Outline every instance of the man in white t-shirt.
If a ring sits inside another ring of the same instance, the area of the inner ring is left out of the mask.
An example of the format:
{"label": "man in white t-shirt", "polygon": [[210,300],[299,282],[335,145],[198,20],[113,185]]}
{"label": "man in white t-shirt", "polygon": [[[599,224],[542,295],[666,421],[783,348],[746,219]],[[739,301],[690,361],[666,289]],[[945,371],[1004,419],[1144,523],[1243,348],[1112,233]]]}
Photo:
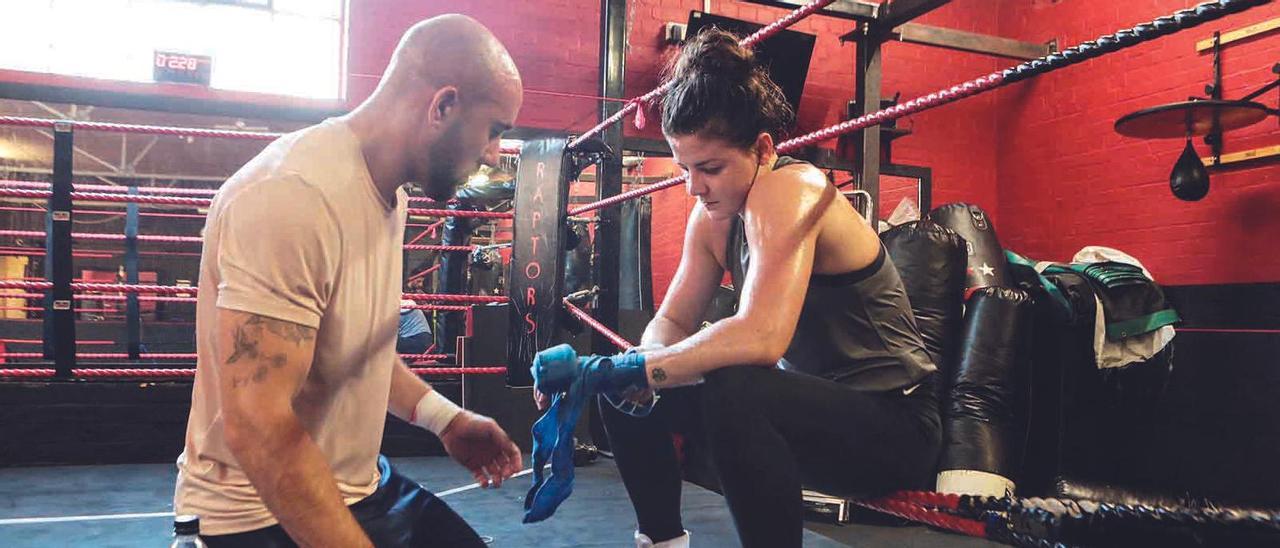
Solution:
{"label": "man in white t-shirt", "polygon": [[201,517],[201,532],[210,546],[484,546],[474,530],[435,496],[390,468],[378,453],[387,412],[435,433],[453,458],[469,469],[483,486],[498,485],[522,467],[520,451],[492,419],[456,407],[408,369],[395,353],[402,274],[402,249],[407,197],[402,184],[412,181],[437,200],[450,197],[459,183],[482,163],[497,163],[499,136],[513,125],[523,97],[521,79],[507,51],[486,28],[470,18],[450,14],[419,22],[404,35],[376,91],[351,113],[282,137],[233,175],[214,198],[206,224],[197,309],[197,371],[184,451],[179,458],[174,511]]}

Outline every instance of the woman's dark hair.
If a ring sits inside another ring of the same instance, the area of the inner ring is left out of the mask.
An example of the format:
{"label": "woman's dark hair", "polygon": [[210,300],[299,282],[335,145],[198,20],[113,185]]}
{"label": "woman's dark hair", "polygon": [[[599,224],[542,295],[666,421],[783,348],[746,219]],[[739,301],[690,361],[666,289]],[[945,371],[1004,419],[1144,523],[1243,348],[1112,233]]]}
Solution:
{"label": "woman's dark hair", "polygon": [[668,78],[677,82],[662,100],[662,130],[669,135],[685,135],[701,133],[722,139],[736,147],[749,148],[761,132],[768,132],[778,140],[789,130],[795,115],[778,85],[771,80],[764,68],[757,63],[751,50],[738,45],[739,37],[717,28],[707,28],[688,41],[668,67]]}

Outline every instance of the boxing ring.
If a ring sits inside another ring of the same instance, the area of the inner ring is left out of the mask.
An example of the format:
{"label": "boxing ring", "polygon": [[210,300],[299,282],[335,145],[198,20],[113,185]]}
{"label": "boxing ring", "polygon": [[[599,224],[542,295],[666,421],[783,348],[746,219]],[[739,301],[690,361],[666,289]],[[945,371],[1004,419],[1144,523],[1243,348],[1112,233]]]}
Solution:
{"label": "boxing ring", "polygon": [[[71,138],[75,130],[270,141],[281,134],[12,117],[0,117],[0,125],[50,129],[54,132],[55,168],[52,184],[0,180],[0,197],[49,200],[49,231],[0,231],[0,238],[45,238],[48,280],[0,280],[0,298],[44,299],[45,333],[43,352],[3,352],[0,379],[180,379],[193,377],[196,369],[164,367],[80,368],[79,361],[114,359],[160,361],[195,360],[191,353],[98,353],[77,351],[74,330],[75,301],[115,299],[137,306],[138,301],[170,299],[174,302],[194,302],[196,287],[76,282],[71,277],[72,241],[122,241],[136,257],[138,243],[200,244],[200,237],[71,233],[72,203],[131,204],[135,215],[137,206],[209,207],[212,191],[189,189],[151,189],[72,184],[70,169]],[[525,385],[533,352],[546,346],[563,316],[585,324],[622,351],[634,345],[562,294],[563,228],[574,218],[682,184],[685,175],[571,208],[565,198],[568,183],[586,166],[615,154],[596,138],[628,116],[653,106],[674,84],[670,82],[626,102],[620,110],[573,139],[536,140],[502,153],[520,155],[521,181],[545,181],[517,186],[516,213],[409,207],[409,215],[512,220],[515,224],[510,297],[419,293],[404,293],[417,309],[471,314],[471,305],[509,304],[511,320],[507,364],[413,367],[419,375],[506,375],[510,385]],[[1173,527],[1215,540],[1259,539],[1280,533],[1280,517],[1273,513],[1196,507],[1164,508],[1045,499],[975,497],[926,492],[901,492],[878,499],[849,499],[853,505],[953,532],[1019,546],[1108,543],[1162,538]],[[776,151],[783,154],[1081,63],[1264,4],[1270,0],[1222,0],[1207,2],[895,105],[781,142]],[[815,0],[740,41],[748,48],[831,4],[835,0]],[[404,249],[447,253],[472,252],[476,247],[409,244]],[[449,354],[407,354],[402,357],[419,363],[459,358]],[[53,367],[11,367],[9,360],[53,361]],[[526,207],[536,191],[552,209]],[[559,195],[546,200],[543,189]],[[525,201],[519,192],[531,193]]]}

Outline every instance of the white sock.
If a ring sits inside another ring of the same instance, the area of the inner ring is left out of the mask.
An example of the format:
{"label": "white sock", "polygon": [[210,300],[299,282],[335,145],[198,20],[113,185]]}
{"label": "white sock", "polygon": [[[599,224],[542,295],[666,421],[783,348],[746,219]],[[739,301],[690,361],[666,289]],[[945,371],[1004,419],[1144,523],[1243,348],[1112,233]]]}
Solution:
{"label": "white sock", "polygon": [[634,535],[637,548],[689,548],[691,535],[689,531],[685,530],[683,535],[675,538],[660,542],[654,543],[648,536],[641,533],[637,530]]}

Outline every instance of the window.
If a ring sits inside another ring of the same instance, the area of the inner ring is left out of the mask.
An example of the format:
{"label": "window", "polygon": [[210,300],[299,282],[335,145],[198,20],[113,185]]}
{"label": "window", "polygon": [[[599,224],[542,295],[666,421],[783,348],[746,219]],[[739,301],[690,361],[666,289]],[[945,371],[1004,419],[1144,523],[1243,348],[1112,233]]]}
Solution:
{"label": "window", "polygon": [[164,51],[213,57],[211,87],[219,89],[279,94],[312,98],[341,98],[342,85],[343,0],[5,0],[6,31],[0,34],[0,68],[150,83],[154,51]]}

